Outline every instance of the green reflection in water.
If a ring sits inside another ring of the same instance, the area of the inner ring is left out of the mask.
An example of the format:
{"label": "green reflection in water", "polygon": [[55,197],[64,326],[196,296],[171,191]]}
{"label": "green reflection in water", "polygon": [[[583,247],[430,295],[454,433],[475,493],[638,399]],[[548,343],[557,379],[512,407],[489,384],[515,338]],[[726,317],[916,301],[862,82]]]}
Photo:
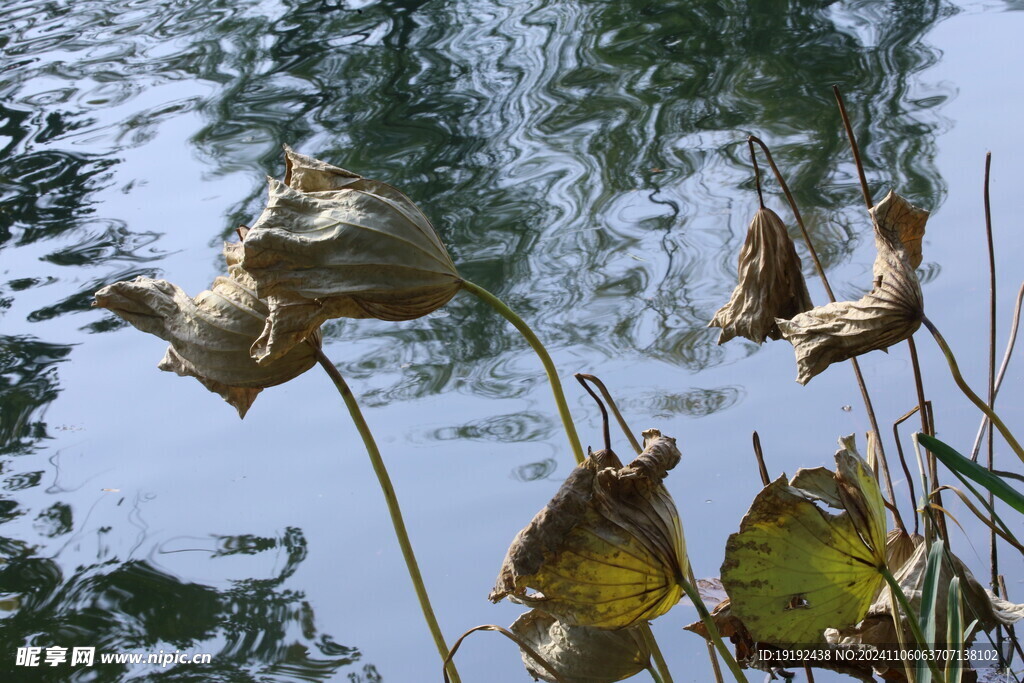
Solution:
{"label": "green reflection in water", "polygon": [[[255,217],[263,203],[261,173],[281,173],[280,146],[284,142],[350,169],[398,184],[431,216],[464,274],[509,301],[553,348],[586,348],[592,358],[674,364],[695,372],[755,352],[753,345],[718,346],[706,323],[734,285],[735,253],[754,197],[742,139],[752,131],[768,141],[794,189],[827,267],[845,262],[864,227],[853,171],[831,97],[831,84],[843,86],[876,192],[892,184],[913,202],[934,210],[947,191],[932,162],[936,137],[947,125],[938,112],[951,93],[921,81],[920,73],[940,57],[927,43],[928,32],[955,10],[946,2],[790,2],[782,12],[775,3],[509,0],[334,2],[215,0],[199,3],[13,0],[0,9],[5,67],[0,79],[0,248],[0,317],[34,295],[21,323],[50,324],[87,309],[92,292],[102,285],[140,275],[158,276],[164,226],[136,225],[105,210],[98,200],[132,150],[146,149],[162,128],[195,118],[202,122],[190,139],[213,177],[248,173],[254,190],[223,220],[200,228],[199,241],[214,242]],[[358,654],[315,633],[311,607],[277,580],[243,580],[221,590],[172,576],[150,562],[116,560],[71,570],[35,548],[67,536],[82,513],[61,500],[34,508],[30,494],[52,478],[52,466],[40,461],[48,436],[43,414],[61,390],[56,368],[83,336],[46,341],[34,334],[9,334],[0,340],[0,521],[5,531],[30,519],[30,538],[0,538],[5,558],[0,583],[11,611],[0,618],[4,651],[30,637],[112,646],[216,643],[223,655],[202,680],[250,680],[259,671],[282,678],[327,676]],[[441,314],[403,327],[367,322],[330,324],[325,336],[356,341],[364,351],[341,366],[344,374],[367,385],[366,405],[387,405],[452,390],[505,399],[529,396],[542,381],[525,347],[475,301],[459,298]],[[633,395],[635,410],[700,417],[742,401],[741,387]],[[546,439],[549,423],[526,412],[462,425],[445,425],[429,438]],[[291,531],[280,540],[240,535],[222,543],[217,557],[287,547],[293,570],[305,554],[300,532]],[[85,332],[108,332],[120,325],[98,315],[82,322]],[[551,459],[520,468],[523,481],[549,475]],[[380,680],[371,666],[352,680]],[[132,197],[132,181],[117,189]],[[924,264],[930,279],[939,266]]]}
{"label": "green reflection in water", "polygon": [[[236,554],[250,555],[280,549],[288,556],[282,570],[273,578],[234,580],[226,590],[185,581],[144,560],[111,560],[76,569],[70,576],[53,560],[38,556],[29,545],[0,537],[6,562],[0,569],[0,583],[5,607],[0,614],[0,670],[16,680],[66,681],[78,676],[90,680],[112,681],[144,672],[154,680],[253,681],[323,681],[361,657],[358,650],[337,644],[328,636],[317,632],[313,610],[302,594],[282,587],[305,557],[306,543],[299,529],[288,529],[281,539],[249,536],[222,537],[213,558]],[[14,651],[22,646],[97,648],[93,667],[65,665],[32,669],[14,666]],[[157,665],[100,664],[99,652],[157,652],[211,653],[211,662],[164,669]]]}
{"label": "green reflection in water", "polygon": [[[226,173],[257,145],[266,172],[280,174],[279,144],[287,142],[353,170],[397,183],[431,215],[464,274],[512,302],[558,346],[585,346],[610,358],[647,357],[697,370],[752,351],[720,349],[704,326],[730,280],[735,256],[731,246],[744,219],[713,216],[739,188],[752,188],[742,139],[749,130],[767,138],[787,173],[827,266],[847,259],[862,223],[851,164],[830,90],[833,82],[845,87],[874,183],[896,186],[913,201],[935,209],[946,190],[932,163],[935,135],[946,125],[935,111],[950,93],[921,84],[915,75],[938,60],[923,36],[954,9],[942,2],[913,2],[882,9],[875,3],[791,3],[787,11],[762,3],[385,2],[353,10],[324,11],[322,3],[290,2],[276,19],[254,18],[239,35],[264,35],[264,43],[225,57],[235,86],[202,108],[210,123],[193,141]],[[371,325],[349,325],[339,337],[380,340],[386,356],[355,360],[345,370],[348,376],[381,378],[380,365],[393,371],[382,399],[397,402],[447,389],[516,394],[523,370],[508,371],[509,349],[520,344],[471,303],[456,303],[449,313],[459,321],[439,320],[413,330]],[[233,215],[242,224],[253,220],[263,202],[260,188]]]}

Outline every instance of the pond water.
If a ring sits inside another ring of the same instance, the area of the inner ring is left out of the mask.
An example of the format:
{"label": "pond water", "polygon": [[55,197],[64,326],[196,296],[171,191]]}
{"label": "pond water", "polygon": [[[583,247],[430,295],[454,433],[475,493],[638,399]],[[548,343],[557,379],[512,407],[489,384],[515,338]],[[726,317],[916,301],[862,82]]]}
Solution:
{"label": "pond water", "polygon": [[[876,198],[892,187],[931,212],[921,272],[929,315],[947,335],[970,382],[981,391],[987,372],[988,283],[981,194],[985,151],[993,151],[992,192],[998,263],[1000,355],[1020,279],[1023,144],[1017,128],[1024,101],[1022,2],[791,2],[577,2],[550,0],[313,1],[287,0],[8,0],[0,13],[0,520],[0,668],[15,680],[440,681],[440,670],[364,449],[328,378],[317,370],[262,393],[245,419],[197,383],[155,369],[166,345],[89,306],[95,289],[140,275],[166,278],[195,295],[221,272],[219,244],[262,210],[266,176],[283,173],[282,144],[402,188],[429,215],[463,274],[506,299],[546,341],[563,376],[590,371],[606,381],[636,430],[654,426],[678,438],[685,458],[666,481],[679,506],[696,575],[717,577],[725,545],[760,486],[749,438],[758,429],[772,475],[831,463],[837,436],[869,429],[851,370],[838,365],[801,388],[789,343],[719,345],[706,324],[735,286],[736,256],[757,203],[744,140],[752,132],[767,141],[788,178],[839,297],[858,297],[870,284],[874,245],[830,86],[843,87]],[[474,299],[462,294],[436,313],[411,322],[345,321],[325,327],[326,351],[349,380],[381,444],[438,617],[450,641],[472,625],[511,623],[522,609],[486,601],[510,539],[549,499],[573,464],[539,362],[509,326]],[[17,646],[96,646],[100,651],[209,652],[212,665],[163,669],[137,665],[11,670]],[[861,360],[890,453],[895,450],[889,425],[916,403],[905,344]],[[939,353],[922,331],[917,341],[941,438],[967,449],[979,417],[953,385]],[[697,617],[682,604],[653,625],[677,681],[711,681],[703,644],[680,628]],[[457,658],[463,680],[525,681],[517,649],[493,633],[470,638]],[[953,547],[983,581],[988,575],[986,534],[954,500],[946,503],[965,529],[954,531]],[[581,390],[566,384],[583,443],[600,447],[600,413]],[[1011,367],[998,405],[1010,427],[1023,423],[1020,362]],[[1001,560],[1011,598],[1024,602],[1024,564],[1004,548]],[[794,227],[776,186],[766,180],[770,204]],[[826,299],[800,243],[813,300]],[[1013,454],[997,444],[997,464],[1011,469]],[[899,477],[896,495],[909,516],[906,481]]]}

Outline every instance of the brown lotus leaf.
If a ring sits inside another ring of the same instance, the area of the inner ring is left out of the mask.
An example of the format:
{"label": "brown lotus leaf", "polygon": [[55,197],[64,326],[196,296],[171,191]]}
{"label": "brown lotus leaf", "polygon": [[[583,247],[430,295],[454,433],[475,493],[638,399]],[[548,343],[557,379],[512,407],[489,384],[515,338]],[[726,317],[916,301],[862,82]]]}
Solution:
{"label": "brown lotus leaf", "polygon": [[[158,368],[198,379],[208,389],[222,396],[243,417],[261,390],[288,381],[309,369],[316,363],[315,348],[306,344],[295,347],[274,363],[260,367],[250,356],[250,346],[262,332],[269,310],[252,289],[252,283],[238,265],[240,244],[224,245],[230,277],[217,277],[210,290],[202,292],[193,299],[171,282],[142,277],[112,284],[96,292],[94,305],[110,310],[142,331],[153,334],[171,343]],[[320,345],[319,331],[310,336],[311,343]]]}
{"label": "brown lotus leaf", "polygon": [[793,243],[780,217],[770,209],[760,208],[749,226],[745,242],[740,252],[738,268],[739,281],[729,301],[716,314],[708,326],[723,328],[717,343],[722,344],[738,335],[760,344],[767,338],[778,339],[782,336],[775,318],[788,319],[813,307],[802,272],[802,265]]}
{"label": "brown lotus leaf", "polygon": [[[568,626],[543,611],[534,609],[520,616],[511,626],[511,630],[537,652],[553,668],[564,683],[612,683],[626,679],[642,671],[649,665],[651,653],[639,625],[612,631],[582,626]],[[548,671],[533,660],[524,650],[520,652],[528,673],[536,679],[554,682],[555,678]]]}
{"label": "brown lotus leaf", "polygon": [[[754,656],[757,645],[744,625],[732,612],[730,598],[725,598],[710,613],[721,637],[730,639],[735,647],[737,661],[742,663]],[[711,637],[702,619],[684,626],[685,630],[695,633],[710,642]]]}
{"label": "brown lotus leaf", "polygon": [[675,506],[662,481],[681,456],[674,439],[662,436],[657,430],[644,431],[645,450],[625,468],[612,451],[597,451],[576,467],[546,507],[513,539],[490,599],[496,602],[506,597],[549,613],[568,626],[587,626],[610,629],[624,628],[662,615],[680,600],[686,559],[681,523]]}
{"label": "brown lotus leaf", "polygon": [[[763,641],[755,641],[741,621],[732,612],[730,600],[726,598],[712,610],[711,615],[722,638],[728,638],[733,645],[737,662],[747,668],[770,672],[773,676],[782,668],[797,668],[803,665],[837,672],[867,683],[874,683],[871,665],[864,662],[848,661],[837,652],[831,652],[827,661],[823,658],[813,660],[805,658],[799,661],[787,661],[783,659],[789,652],[790,656],[794,651],[792,644],[779,644]],[[710,641],[707,629],[702,620],[682,627]],[[832,649],[825,645],[817,645],[819,651]]]}
{"label": "brown lotus leaf", "polygon": [[899,529],[893,529],[888,532],[886,538],[886,564],[891,572],[898,572],[914,556],[917,549],[924,541],[924,537],[919,534],[911,535]]}
{"label": "brown lotus leaf", "polygon": [[315,192],[339,190],[360,182],[364,184],[371,181],[367,181],[357,174],[335,166],[309,156],[297,153],[289,145],[284,145],[286,168],[284,182],[287,186],[302,192]]}
{"label": "brown lotus leaf", "polygon": [[857,301],[834,302],[802,313],[789,320],[777,319],[782,336],[794,345],[798,367],[797,381],[804,384],[832,364],[875,350],[885,349],[910,337],[920,326],[923,313],[923,296],[915,271],[921,260],[921,241],[928,212],[913,206],[892,191],[872,211],[877,255],[873,268],[875,281],[872,291]]}
{"label": "brown lotus leaf", "polygon": [[270,311],[265,328],[253,346],[252,355],[262,364],[279,358],[327,320],[340,317],[406,320],[424,316],[448,302],[459,290],[462,282],[448,253],[427,218],[407,196],[389,185],[363,177],[286,149],[286,184],[269,178],[269,204],[243,237],[243,266],[255,282],[258,295],[268,303]]}

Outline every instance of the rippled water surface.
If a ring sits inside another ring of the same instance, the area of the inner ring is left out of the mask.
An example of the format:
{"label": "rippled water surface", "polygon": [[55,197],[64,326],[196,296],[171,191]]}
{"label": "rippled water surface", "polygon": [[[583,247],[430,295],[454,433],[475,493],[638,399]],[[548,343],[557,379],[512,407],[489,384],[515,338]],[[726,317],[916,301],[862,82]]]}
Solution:
{"label": "rippled water surface", "polygon": [[[266,176],[283,173],[282,143],[405,190],[431,218],[463,275],[507,299],[548,344],[562,373],[593,372],[608,384],[636,429],[654,426],[679,439],[685,458],[667,482],[680,508],[697,575],[717,576],[725,544],[760,486],[749,437],[758,429],[772,473],[830,463],[836,436],[868,429],[852,373],[838,366],[800,388],[788,343],[716,345],[718,332],[705,326],[735,285],[736,256],[757,203],[744,138],[752,132],[768,141],[791,186],[839,297],[857,297],[870,286],[873,244],[830,86],[843,87],[877,198],[891,187],[932,212],[921,271],[930,316],[947,332],[972,383],[981,388],[986,372],[987,282],[981,199],[984,152],[993,151],[993,201],[999,268],[1000,341],[1005,337],[1020,273],[1020,140],[1024,15],[1020,2],[790,2],[562,2],[554,0],[346,1],[8,0],[0,13],[0,536],[0,672],[11,668],[18,645],[95,646],[102,650],[211,652],[213,665],[167,669],[124,666],[13,672],[13,680],[440,681],[440,671],[363,447],[328,379],[315,371],[261,394],[245,420],[197,383],[156,371],[165,344],[90,306],[95,289],[140,275],[167,278],[195,295],[220,273],[219,243],[262,210]],[[463,294],[435,314],[407,323],[335,322],[325,327],[326,349],[353,386],[382,445],[439,618],[449,640],[478,623],[510,624],[520,608],[485,600],[509,541],[554,492],[572,463],[538,360],[503,320]],[[916,403],[905,344],[861,361],[884,429]],[[941,436],[957,444],[972,441],[978,417],[955,389],[929,339],[918,341]],[[679,628],[696,617],[685,604],[654,624],[678,682],[712,679],[701,643]],[[527,681],[513,645],[485,634],[470,638],[458,656],[464,680]],[[984,536],[952,501],[949,506],[968,529],[953,544],[981,578],[988,575]],[[600,446],[600,414],[581,390],[566,387],[584,442]],[[1007,423],[1022,424],[1020,371],[1012,366],[1000,404]],[[1024,565],[1007,552],[1002,564],[1012,598],[1024,602]],[[770,205],[792,223],[775,185],[766,179]],[[812,298],[825,299],[820,283],[810,280]],[[905,481],[897,491],[909,515]]]}

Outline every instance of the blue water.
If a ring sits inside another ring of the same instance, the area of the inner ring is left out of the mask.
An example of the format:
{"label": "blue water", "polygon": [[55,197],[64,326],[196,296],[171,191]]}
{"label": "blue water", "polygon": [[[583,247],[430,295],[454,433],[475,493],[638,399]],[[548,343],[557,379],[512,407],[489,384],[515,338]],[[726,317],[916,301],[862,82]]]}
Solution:
{"label": "blue water", "polygon": [[[95,289],[140,275],[166,278],[195,295],[221,271],[219,244],[262,210],[266,176],[283,173],[282,144],[402,188],[429,215],[463,275],[502,296],[536,328],[563,374],[592,371],[609,385],[636,431],[652,426],[680,439],[685,461],[669,476],[697,576],[717,576],[725,544],[760,486],[749,438],[758,429],[772,475],[830,463],[837,436],[869,429],[851,371],[838,365],[801,388],[787,343],[716,345],[718,331],[705,326],[735,285],[736,256],[757,203],[744,138],[752,132],[768,142],[787,177],[840,298],[858,297],[870,284],[873,242],[830,86],[843,87],[877,199],[891,187],[932,212],[921,271],[928,313],[952,342],[968,380],[981,391],[987,371],[987,269],[981,196],[984,153],[993,151],[992,197],[998,254],[1000,355],[1020,280],[1021,107],[1024,16],[1020,2],[924,2],[664,3],[453,0],[414,2],[8,0],[0,15],[0,368],[0,671],[25,644],[213,653],[211,666],[15,669],[12,680],[440,681],[440,671],[363,447],[328,379],[316,371],[262,393],[245,420],[196,382],[156,371],[165,344],[89,306]],[[382,447],[439,620],[449,640],[478,623],[510,624],[521,608],[486,601],[509,541],[555,491],[573,463],[538,361],[504,321],[464,294],[439,311],[410,323],[342,321],[325,327],[326,351],[348,378]],[[926,387],[942,438],[968,449],[977,428],[977,412],[957,393],[932,342],[918,333]],[[890,424],[916,404],[905,345],[861,359],[892,458]],[[682,604],[653,625],[677,681],[710,681],[704,646],[680,628],[697,617]],[[476,634],[457,655],[463,680],[526,681],[515,646],[494,634]],[[954,531],[953,547],[983,581],[988,575],[986,535],[956,500],[945,500],[967,532]],[[570,381],[566,389],[585,444],[600,446],[600,413]],[[1007,424],[1022,424],[1020,364],[1011,366],[998,406]],[[1001,563],[1012,599],[1024,600],[1023,562],[1004,548]],[[770,204],[794,227],[777,187],[766,179]],[[825,301],[801,243],[813,300]],[[1013,469],[1013,454],[998,444],[997,464]],[[897,481],[897,497],[909,516],[906,482]]]}

